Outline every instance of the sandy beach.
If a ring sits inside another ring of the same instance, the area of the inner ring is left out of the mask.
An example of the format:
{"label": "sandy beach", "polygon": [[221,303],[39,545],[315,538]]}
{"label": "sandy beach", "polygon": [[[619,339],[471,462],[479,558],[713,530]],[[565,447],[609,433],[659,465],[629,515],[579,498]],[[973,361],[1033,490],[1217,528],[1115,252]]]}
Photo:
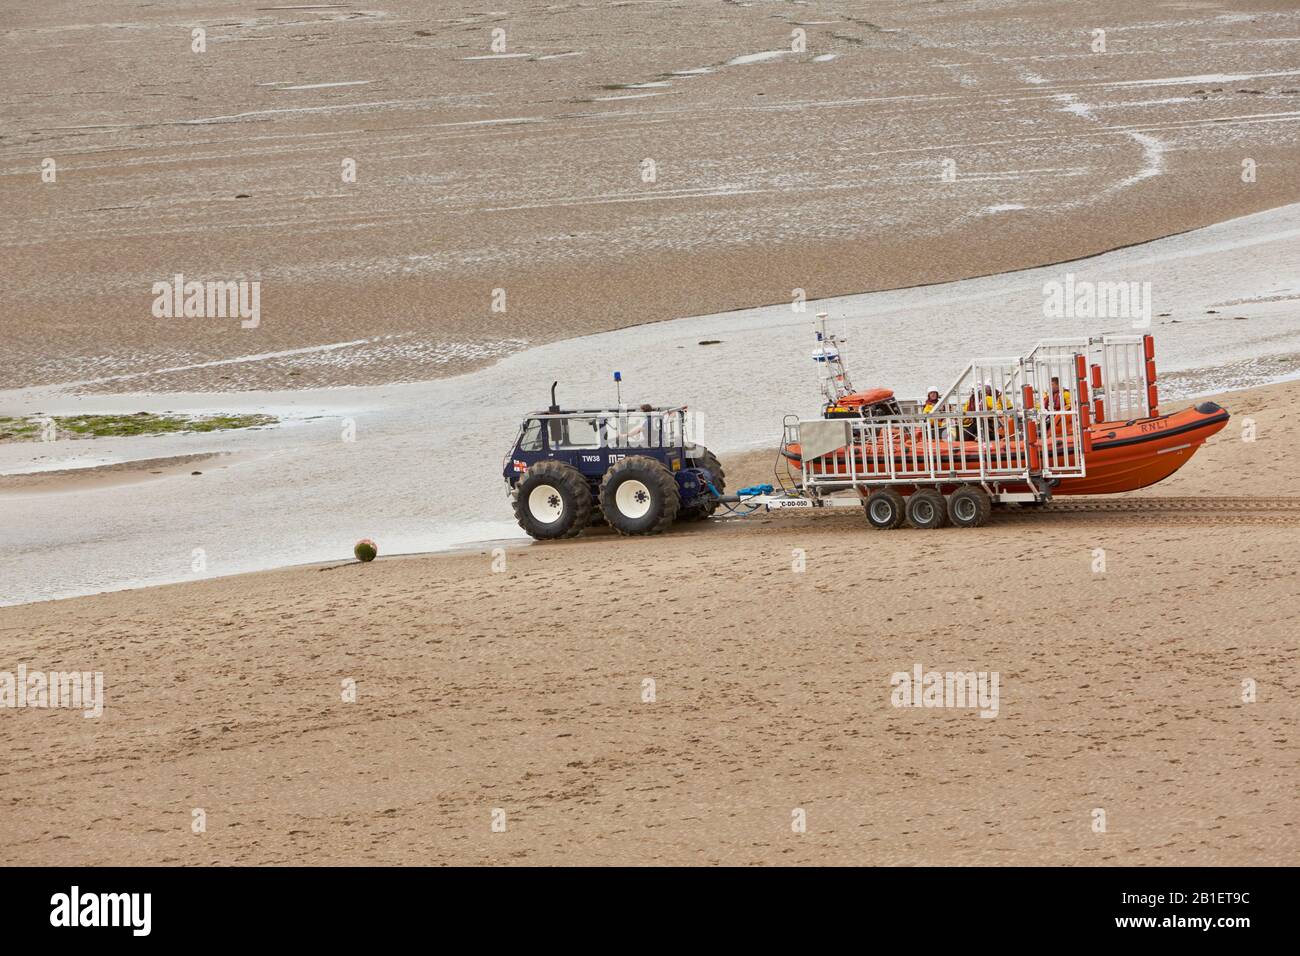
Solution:
{"label": "sandy beach", "polygon": [[[105,716],[53,711],[8,712],[0,722],[1,839],[13,864],[445,863],[1284,864],[1298,852],[1295,636],[1300,491],[1284,455],[1300,436],[1293,409],[1300,385],[1284,384],[1220,397],[1236,419],[1169,482],[1133,497],[1182,503],[1168,512],[1140,506],[1122,513],[1001,514],[984,530],[871,532],[859,512],[736,519],[642,540],[598,534],[558,544],[293,569],[0,610],[0,641],[10,661],[105,672]],[[1000,672],[999,714],[892,707],[891,673],[923,667]],[[771,468],[766,452],[728,463],[740,480],[761,479]],[[1240,421],[1254,419],[1258,439],[1242,442]],[[206,812],[206,833],[191,832],[193,810]],[[791,832],[794,810],[806,811],[807,832]],[[1094,548],[1106,549],[1106,573],[1093,572]],[[1245,679],[1257,682],[1257,701],[1242,703]],[[1092,831],[1095,809],[1106,811],[1106,833]],[[804,550],[806,571],[792,571],[794,549]],[[355,681],[356,702],[342,701],[347,680]],[[504,811],[505,832],[492,831],[495,810]]]}
{"label": "sandy beach", "polygon": [[[1294,863],[1300,846],[1297,652],[1300,422],[1300,12],[1281,0],[1093,4],[746,2],[527,3],[496,13],[463,3],[156,6],[59,2],[9,9],[0,39],[0,250],[0,841],[10,865],[703,864],[772,865],[1273,865]],[[815,416],[820,408],[810,335],[818,311],[842,334],[854,381],[918,399],[978,356],[1024,355],[1038,340],[1140,330],[1155,335],[1161,411],[1213,399],[1233,418],[1170,479],[1127,495],[997,509],[986,528],[873,532],[858,508],[709,520],[641,539],[592,528],[574,541],[530,543],[502,492],[502,460],[519,425],[559,385],[563,404],[688,403],[735,487],[771,480],[783,415]],[[258,317],[157,315],[155,283],[257,283]],[[95,710],[8,706],[6,674],[101,673]],[[899,706],[900,674],[992,674],[997,691],[983,709]],[[1050,316],[1046,289],[1075,281],[1143,289],[1141,315]],[[214,430],[75,432],[70,416],[251,421]],[[379,542],[374,564],[347,559],[359,538]]]}

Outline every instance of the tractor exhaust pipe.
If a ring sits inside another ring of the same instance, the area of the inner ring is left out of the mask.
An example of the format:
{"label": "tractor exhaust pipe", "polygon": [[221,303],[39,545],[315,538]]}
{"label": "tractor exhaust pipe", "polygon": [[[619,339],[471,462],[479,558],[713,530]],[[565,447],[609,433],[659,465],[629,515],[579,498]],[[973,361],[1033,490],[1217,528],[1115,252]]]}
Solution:
{"label": "tractor exhaust pipe", "polygon": [[555,414],[559,413],[560,409],[556,400],[556,390],[558,383],[558,381],[552,383],[551,394],[551,404],[549,410],[550,413]]}

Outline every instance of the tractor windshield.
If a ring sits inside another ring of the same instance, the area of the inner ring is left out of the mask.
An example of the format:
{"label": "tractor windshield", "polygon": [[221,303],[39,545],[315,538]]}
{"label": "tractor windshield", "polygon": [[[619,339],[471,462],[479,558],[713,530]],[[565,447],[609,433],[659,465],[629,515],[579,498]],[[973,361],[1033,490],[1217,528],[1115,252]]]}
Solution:
{"label": "tractor windshield", "polygon": [[524,424],[519,441],[519,446],[522,451],[539,451],[543,450],[541,419],[530,419]]}

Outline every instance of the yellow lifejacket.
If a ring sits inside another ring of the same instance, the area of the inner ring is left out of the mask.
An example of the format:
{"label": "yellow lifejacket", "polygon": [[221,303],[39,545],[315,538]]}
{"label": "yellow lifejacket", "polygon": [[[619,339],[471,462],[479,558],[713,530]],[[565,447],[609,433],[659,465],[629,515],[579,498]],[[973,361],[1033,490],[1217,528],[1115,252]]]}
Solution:
{"label": "yellow lifejacket", "polygon": [[[1000,395],[995,397],[992,393],[983,395],[986,410],[1005,410],[1011,407],[1010,403],[1005,397]],[[963,427],[969,428],[974,425],[974,418],[963,418],[962,423]],[[974,410],[975,403],[969,398],[964,408],[968,411]]]}
{"label": "yellow lifejacket", "polygon": [[[1071,410],[1072,406],[1072,398],[1069,389],[1060,389],[1060,395],[1063,401],[1063,410]],[[1044,408],[1048,410],[1059,410],[1049,407],[1052,400],[1052,393],[1049,391],[1044,394]]]}

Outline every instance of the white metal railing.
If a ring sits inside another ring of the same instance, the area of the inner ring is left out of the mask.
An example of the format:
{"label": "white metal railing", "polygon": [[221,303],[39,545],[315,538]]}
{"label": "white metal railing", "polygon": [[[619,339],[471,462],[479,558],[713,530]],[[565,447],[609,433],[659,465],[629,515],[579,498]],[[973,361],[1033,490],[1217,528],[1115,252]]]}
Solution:
{"label": "white metal railing", "polygon": [[1101,417],[1093,416],[1094,420],[1123,421],[1152,416],[1149,386],[1154,383],[1147,364],[1147,336],[1140,334],[1106,334],[1093,338],[1052,339],[1040,343],[1025,360],[1033,369],[1033,384],[1038,395],[1052,395],[1051,380],[1058,378],[1061,394],[1073,402],[1078,402],[1077,371],[1077,356],[1084,356],[1087,376],[1091,389],[1090,399],[1101,404]]}
{"label": "white metal railing", "polygon": [[[810,449],[799,464],[803,485],[835,487],[893,483],[1028,482],[1085,476],[1088,428],[1096,421],[1122,421],[1156,415],[1154,348],[1149,335],[1109,334],[1100,336],[1042,340],[1027,356],[976,359],[967,366],[927,414],[919,402],[898,401],[901,414],[859,419],[786,420],[785,439]],[[819,314],[819,360],[830,373],[827,387],[839,385],[843,366],[836,338],[825,331],[825,314]]]}
{"label": "white metal railing", "polygon": [[1101,372],[1101,387],[1093,397],[1101,399],[1104,412],[1103,421],[1127,421],[1132,419],[1148,417],[1151,413],[1148,400],[1148,379],[1144,335],[1103,335],[1095,347]]}
{"label": "white metal railing", "polygon": [[1083,473],[1084,463],[1082,436],[1077,409],[1054,411],[1026,410],[1012,406],[1002,409],[974,411],[953,407],[926,414],[902,415],[863,419],[845,419],[786,422],[785,443],[801,443],[800,478],[805,487],[839,488],[888,483],[1029,482],[1031,477],[1060,477]]}
{"label": "white metal railing", "polygon": [[1088,354],[1089,342],[1087,338],[1070,339],[1053,339],[1040,342],[1026,358],[1026,365],[1031,371],[1029,384],[1033,387],[1036,405],[1050,410],[1070,409],[1079,404],[1080,398],[1077,386],[1077,356]]}
{"label": "white metal railing", "polygon": [[1056,479],[1070,477],[1083,477],[1086,473],[1084,435],[1078,403],[1073,403],[1073,407],[1057,409],[1037,408],[1030,415],[1035,422],[1038,438],[1040,473],[1045,479]]}
{"label": "white metal railing", "polygon": [[972,396],[992,396],[995,400],[1006,395],[1011,402],[1019,394],[1021,387],[1025,382],[1025,369],[1024,360],[1018,356],[974,359],[939,398],[939,405],[963,403],[970,404]]}

